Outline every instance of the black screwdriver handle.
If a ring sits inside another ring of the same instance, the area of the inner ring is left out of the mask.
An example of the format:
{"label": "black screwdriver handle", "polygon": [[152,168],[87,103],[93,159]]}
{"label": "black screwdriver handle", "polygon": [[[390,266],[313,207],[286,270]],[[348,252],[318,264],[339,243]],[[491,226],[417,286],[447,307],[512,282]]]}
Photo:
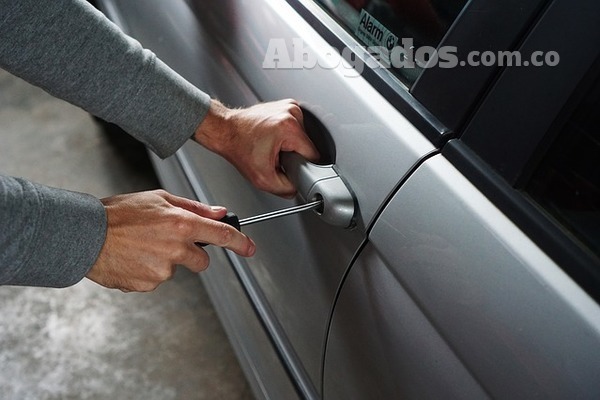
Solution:
{"label": "black screwdriver handle", "polygon": [[[219,220],[221,222],[225,223],[234,227],[239,231],[241,231],[241,227],[238,216],[234,213],[232,212],[228,212],[224,217]],[[208,245],[208,243],[206,243],[196,242],[195,244],[200,247],[204,247]]]}
{"label": "black screwdriver handle", "polygon": [[239,231],[241,231],[241,227],[240,222],[238,217],[235,213],[231,212],[228,212],[224,217],[219,220],[219,221],[230,225],[234,227]]}

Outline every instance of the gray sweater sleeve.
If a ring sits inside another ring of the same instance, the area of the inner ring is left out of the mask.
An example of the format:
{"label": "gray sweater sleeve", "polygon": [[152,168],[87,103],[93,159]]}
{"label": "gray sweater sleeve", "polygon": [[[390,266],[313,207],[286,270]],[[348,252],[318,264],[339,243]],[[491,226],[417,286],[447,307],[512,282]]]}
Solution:
{"label": "gray sweater sleeve", "polygon": [[70,102],[105,120],[115,123],[142,142],[161,157],[165,157],[175,152],[193,133],[206,114],[210,98],[170,69],[151,52],[142,48],[138,42],[125,35],[113,24],[84,0],[0,0],[0,67],[47,91],[55,96]]}
{"label": "gray sweater sleeve", "polygon": [[106,217],[101,202],[92,196],[38,185],[24,180],[0,175],[0,284],[59,287],[69,286],[81,280],[95,261],[104,243],[106,228]]}
{"label": "gray sweater sleeve", "polygon": [[[0,0],[0,67],[61,98],[121,127],[162,157],[170,155],[190,138],[208,110],[209,97],[179,76],[136,41],[128,37],[84,0]],[[91,196],[45,187],[17,179],[0,176],[0,284],[63,287],[81,280],[97,259],[106,234],[106,217],[102,204]]]}

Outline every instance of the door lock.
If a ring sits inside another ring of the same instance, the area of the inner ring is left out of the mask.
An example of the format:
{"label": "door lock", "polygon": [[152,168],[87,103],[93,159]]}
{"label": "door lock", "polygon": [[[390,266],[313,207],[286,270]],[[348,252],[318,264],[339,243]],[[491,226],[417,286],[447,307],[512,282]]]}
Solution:
{"label": "door lock", "polygon": [[309,162],[295,152],[280,153],[280,160],[286,174],[295,186],[300,196],[306,202],[322,200],[322,206],[315,210],[325,222],[338,227],[347,228],[354,226],[355,203],[354,197],[332,165],[320,165]]}

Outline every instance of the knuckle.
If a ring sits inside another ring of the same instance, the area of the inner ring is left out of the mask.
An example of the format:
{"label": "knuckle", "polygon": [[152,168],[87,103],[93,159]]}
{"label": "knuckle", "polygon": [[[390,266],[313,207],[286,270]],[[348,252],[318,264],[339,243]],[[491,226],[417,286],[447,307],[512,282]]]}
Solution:
{"label": "knuckle", "polygon": [[217,239],[218,243],[216,243],[220,246],[225,246],[229,244],[232,240],[233,236],[232,230],[235,229],[228,225],[224,224],[222,224],[219,228]]}
{"label": "knuckle", "polygon": [[286,127],[289,126],[297,126],[298,121],[297,121],[296,117],[292,114],[292,111],[291,106],[289,112],[283,115],[281,119],[281,124],[285,125]]}
{"label": "knuckle", "polygon": [[158,270],[157,270],[155,274],[155,278],[157,281],[156,285],[157,285],[162,282],[169,280],[173,277],[174,271],[170,268],[162,268]]}
{"label": "knuckle", "polygon": [[288,113],[280,122],[281,128],[284,129],[288,137],[292,137],[299,134],[301,126],[299,120],[294,116]]}
{"label": "knuckle", "polygon": [[183,243],[176,243],[171,250],[171,257],[175,262],[176,263],[182,263],[186,258],[188,254],[189,250],[187,246]]}
{"label": "knuckle", "polygon": [[155,194],[161,197],[166,198],[169,194],[168,192],[163,189],[157,189],[153,191],[151,191]]}
{"label": "knuckle", "polygon": [[177,236],[182,237],[187,237],[192,233],[193,229],[193,225],[191,221],[187,218],[179,213],[173,213],[170,217],[170,222],[172,230]]}
{"label": "knuckle", "polygon": [[124,287],[120,288],[121,291],[125,293],[138,292],[150,292],[156,289],[159,284],[154,282],[141,281],[139,282],[132,283],[126,287]]}
{"label": "knuckle", "polygon": [[148,282],[140,285],[140,289],[136,291],[143,292],[151,292],[155,290],[160,284],[162,282]]}
{"label": "knuckle", "polygon": [[288,111],[293,114],[295,115],[298,114],[302,114],[302,109],[298,104],[294,103],[290,103],[288,107]]}

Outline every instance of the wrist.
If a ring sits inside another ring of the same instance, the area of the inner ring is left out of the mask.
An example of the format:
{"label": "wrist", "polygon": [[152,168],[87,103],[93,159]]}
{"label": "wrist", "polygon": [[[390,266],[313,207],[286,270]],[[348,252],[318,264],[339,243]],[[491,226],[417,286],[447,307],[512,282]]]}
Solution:
{"label": "wrist", "polygon": [[206,116],[197,128],[193,137],[195,141],[210,150],[218,154],[222,154],[226,148],[227,144],[231,142],[234,136],[233,116],[236,111],[227,107],[217,100],[211,99],[211,104]]}

